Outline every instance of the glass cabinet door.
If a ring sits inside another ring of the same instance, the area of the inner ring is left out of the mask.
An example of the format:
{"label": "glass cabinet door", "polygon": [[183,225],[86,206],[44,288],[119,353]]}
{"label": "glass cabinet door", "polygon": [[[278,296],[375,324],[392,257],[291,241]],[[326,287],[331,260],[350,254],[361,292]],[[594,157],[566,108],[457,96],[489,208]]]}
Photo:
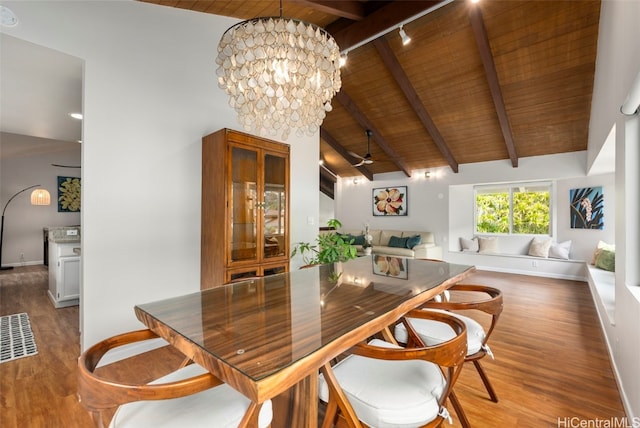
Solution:
{"label": "glass cabinet door", "polygon": [[264,259],[275,257],[285,256],[286,247],[285,242],[286,237],[287,215],[287,199],[285,183],[286,183],[286,158],[272,154],[266,154],[264,158],[264,198],[262,214],[263,218],[264,242]]}
{"label": "glass cabinet door", "polygon": [[[232,177],[231,192],[231,238],[231,261],[257,260],[257,220],[256,211],[260,202],[257,198],[258,161],[257,152],[233,146],[231,155],[232,159],[231,173]],[[222,199],[219,203],[226,203]]]}

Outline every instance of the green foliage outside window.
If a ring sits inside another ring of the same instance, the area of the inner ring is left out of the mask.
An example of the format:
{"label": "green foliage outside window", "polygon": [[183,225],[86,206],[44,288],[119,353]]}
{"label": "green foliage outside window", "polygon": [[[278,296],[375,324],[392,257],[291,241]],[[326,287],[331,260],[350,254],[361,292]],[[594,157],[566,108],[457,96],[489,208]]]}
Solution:
{"label": "green foliage outside window", "polygon": [[550,234],[550,186],[523,187],[517,186],[498,189],[481,190],[476,192],[476,233]]}
{"label": "green foliage outside window", "polygon": [[549,213],[550,203],[549,191],[533,191],[531,192],[514,192],[513,197],[513,233],[518,234],[550,234],[550,217]]}
{"label": "green foliage outside window", "polygon": [[477,194],[476,199],[477,225],[477,232],[484,233],[509,233],[509,194],[505,192],[503,193],[487,193]]}

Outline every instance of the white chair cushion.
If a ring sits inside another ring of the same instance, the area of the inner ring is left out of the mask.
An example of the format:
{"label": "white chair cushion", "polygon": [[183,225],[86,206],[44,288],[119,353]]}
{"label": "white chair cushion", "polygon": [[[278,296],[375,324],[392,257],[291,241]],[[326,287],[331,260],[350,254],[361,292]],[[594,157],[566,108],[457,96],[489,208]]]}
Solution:
{"label": "white chair cushion", "polygon": [[[160,428],[165,427],[178,427],[182,428],[203,427],[236,428],[250,405],[250,400],[227,384],[222,385],[188,396],[173,399],[131,402],[119,407],[111,422],[110,427]],[[191,364],[150,383],[152,384],[165,383],[193,377],[205,373],[207,370],[196,364]],[[262,405],[259,417],[259,428],[265,428],[270,425],[272,418],[272,405],[270,399]]]}
{"label": "white chair cushion", "polygon": [[[370,426],[380,428],[392,428],[415,427],[428,423],[438,416],[440,409],[438,401],[446,385],[439,367],[432,363],[421,360],[391,361],[351,355],[334,366],[333,371],[340,385],[360,420]],[[329,390],[322,374],[319,381],[319,396],[325,403],[329,400]],[[398,347],[385,341],[374,339],[369,343],[374,346],[387,347]]]}
{"label": "white chair cushion", "polygon": [[[449,325],[438,321],[412,318],[408,318],[409,321],[426,345],[430,346],[438,344],[451,339],[455,337],[455,332]],[[480,323],[471,318],[458,314],[437,309],[425,309],[423,310],[445,313],[454,316],[463,321],[467,329],[467,355],[473,355],[482,348],[482,344],[485,339],[485,333],[483,328]],[[408,337],[406,329],[404,325],[400,323],[395,327],[394,334],[397,341],[401,343],[406,343]]]}

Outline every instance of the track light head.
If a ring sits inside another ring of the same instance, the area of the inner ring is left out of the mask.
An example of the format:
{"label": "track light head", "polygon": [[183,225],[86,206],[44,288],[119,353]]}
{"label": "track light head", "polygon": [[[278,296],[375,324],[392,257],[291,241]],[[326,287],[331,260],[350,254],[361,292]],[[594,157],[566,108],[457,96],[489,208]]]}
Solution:
{"label": "track light head", "polygon": [[399,29],[399,34],[401,37],[403,45],[406,45],[411,42],[411,38],[407,35],[403,28],[403,26],[400,26]]}
{"label": "track light head", "polygon": [[339,67],[341,68],[345,66],[347,62],[348,58],[348,54],[346,51],[344,54],[340,55],[339,62]]}

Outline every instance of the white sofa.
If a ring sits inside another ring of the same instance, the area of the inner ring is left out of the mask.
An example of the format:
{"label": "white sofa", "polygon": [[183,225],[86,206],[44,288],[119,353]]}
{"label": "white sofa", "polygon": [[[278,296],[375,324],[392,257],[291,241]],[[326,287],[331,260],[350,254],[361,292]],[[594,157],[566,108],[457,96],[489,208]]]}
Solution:
{"label": "white sofa", "polygon": [[[369,233],[372,237],[372,254],[379,255],[402,256],[400,257],[417,258],[442,259],[442,248],[436,245],[433,232],[415,231],[383,230],[376,230],[370,229]],[[420,234],[420,243],[411,248],[405,248],[389,246],[389,242],[392,236],[399,238],[413,237]],[[365,233],[361,230],[344,230],[339,233],[355,236],[361,236]],[[365,254],[362,245],[356,245],[359,254]]]}

